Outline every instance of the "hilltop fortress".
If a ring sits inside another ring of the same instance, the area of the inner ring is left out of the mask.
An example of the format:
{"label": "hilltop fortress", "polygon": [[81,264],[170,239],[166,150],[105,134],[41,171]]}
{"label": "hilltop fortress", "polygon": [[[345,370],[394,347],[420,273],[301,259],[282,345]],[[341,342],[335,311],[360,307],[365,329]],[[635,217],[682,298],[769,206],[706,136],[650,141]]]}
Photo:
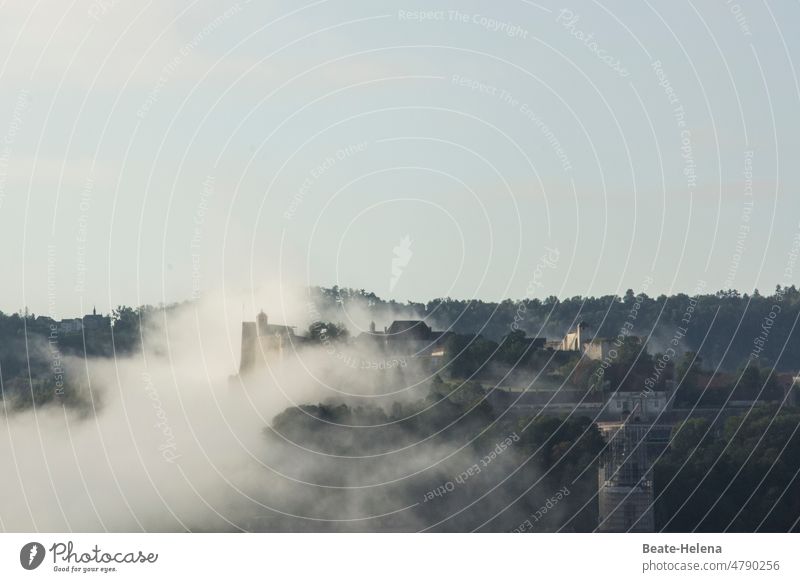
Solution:
{"label": "hilltop fortress", "polygon": [[291,326],[270,324],[267,316],[262,309],[256,317],[256,322],[246,321],[242,322],[241,353],[239,371],[240,375],[246,374],[257,368],[257,362],[265,362],[264,358],[271,354],[277,354],[278,358],[282,358],[285,350],[295,343],[303,341],[301,337],[296,335],[294,331],[295,327]]}

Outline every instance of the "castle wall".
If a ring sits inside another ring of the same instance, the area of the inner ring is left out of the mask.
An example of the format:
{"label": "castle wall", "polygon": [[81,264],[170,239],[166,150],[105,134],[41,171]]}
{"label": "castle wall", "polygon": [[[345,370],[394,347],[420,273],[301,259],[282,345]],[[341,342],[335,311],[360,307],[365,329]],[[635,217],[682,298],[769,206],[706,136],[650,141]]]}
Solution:
{"label": "castle wall", "polygon": [[256,330],[256,326],[254,322],[242,322],[242,329],[241,354],[239,373],[241,374],[249,371],[253,369],[255,365],[256,345],[257,335]]}

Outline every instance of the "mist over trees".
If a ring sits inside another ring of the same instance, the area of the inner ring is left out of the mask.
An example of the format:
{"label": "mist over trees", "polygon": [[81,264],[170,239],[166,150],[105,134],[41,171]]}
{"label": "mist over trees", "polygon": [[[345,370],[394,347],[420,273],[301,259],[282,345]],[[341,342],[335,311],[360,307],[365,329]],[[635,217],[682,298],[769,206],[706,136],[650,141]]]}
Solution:
{"label": "mist over trees", "polygon": [[[600,337],[615,337],[628,319],[633,305],[638,302],[634,333],[648,338],[651,353],[662,352],[678,327],[687,328],[682,343],[683,351],[699,352],[707,367],[735,371],[755,354],[760,367],[774,368],[778,371],[795,371],[800,360],[800,330],[796,324],[800,313],[800,292],[795,286],[783,287],[779,285],[772,294],[763,295],[756,290],[751,294],[731,290],[693,296],[682,293],[652,297],[629,290],[622,296],[510,299],[499,302],[445,298],[432,299],[425,303],[386,301],[368,291],[338,287],[309,289],[311,298],[316,304],[332,309],[366,308],[378,322],[396,319],[426,319],[435,329],[450,330],[462,335],[476,334],[498,343],[511,331],[518,328],[529,335],[560,339],[570,328],[583,321]],[[754,345],[763,335],[765,324],[770,328],[767,338],[754,354]],[[685,323],[687,313],[691,314],[690,323]]]}
{"label": "mist over trees", "polygon": [[137,308],[120,306],[114,310],[104,325],[65,334],[51,318],[25,312],[6,315],[0,311],[0,379],[2,383],[2,399],[16,408],[23,409],[33,405],[43,405],[57,400],[68,406],[80,406],[86,403],[88,386],[81,373],[66,373],[67,368],[78,365],[87,358],[110,358],[127,356],[141,349],[143,329],[159,326],[159,312],[163,309],[169,310],[177,308],[178,304],[160,308],[145,306]]}
{"label": "mist over trees", "polygon": [[[656,527],[668,531],[798,530],[798,409],[780,405],[783,394],[777,372],[795,371],[800,349],[795,324],[799,314],[800,294],[791,286],[768,296],[730,292],[692,297],[683,294],[654,298],[629,292],[623,296],[491,302],[444,299],[421,303],[385,301],[363,290],[310,288],[309,295],[328,321],[311,321],[295,349],[299,352],[346,351],[357,344],[357,330],[347,329],[348,309],[364,311],[381,327],[395,319],[424,319],[436,330],[450,330],[439,372],[419,384],[425,393],[378,402],[343,397],[301,401],[273,412],[261,425],[263,464],[296,472],[292,486],[275,493],[278,503],[299,514],[311,506],[323,520],[307,520],[274,513],[240,525],[246,529],[269,531],[594,531],[598,521],[597,482],[598,461],[606,445],[594,418],[577,414],[541,414],[511,409],[515,394],[529,387],[568,388],[597,403],[613,391],[674,390],[674,408],[717,410],[731,400],[755,403],[753,407],[715,424],[708,415],[676,424],[670,444],[654,465]],[[173,306],[117,307],[104,326],[75,333],[55,333],[48,320],[29,313],[0,314],[0,376],[4,409],[11,414],[57,403],[80,410],[102,409],[102,397],[96,399],[81,371],[62,373],[89,360],[138,357],[153,331],[163,330]],[[599,336],[616,337],[635,309],[634,333],[646,337],[646,345],[626,338],[598,381],[598,362],[574,352],[546,350],[530,341],[532,337],[559,338],[579,321],[587,322]],[[345,366],[337,387],[346,393],[349,381],[375,384],[387,390],[417,382],[413,367],[393,367],[371,376]],[[665,366],[655,383],[646,383],[679,328],[681,332],[680,350]],[[363,520],[338,520],[343,515],[376,516]],[[408,509],[388,514],[387,507]],[[161,350],[157,341],[147,349]]]}
{"label": "mist over trees", "polygon": [[[596,481],[597,456],[605,444],[592,420],[586,417],[556,418],[540,416],[512,417],[488,403],[485,389],[475,383],[448,383],[435,377],[424,399],[395,403],[389,411],[378,406],[325,403],[290,408],[276,416],[265,434],[273,455],[290,455],[295,465],[307,468],[295,492],[299,497],[309,495],[329,509],[357,504],[363,514],[380,514],[387,507],[382,501],[391,500],[391,506],[409,508],[394,515],[349,523],[310,523],[278,516],[260,523],[262,528],[297,531],[419,531],[510,531],[520,528],[527,519],[529,531],[591,531],[597,522]],[[544,504],[561,490],[558,503],[541,511]],[[326,483],[325,489],[307,483]]]}
{"label": "mist over trees", "polygon": [[[458,378],[478,377],[490,382],[495,365],[520,372],[544,369],[578,387],[592,386],[593,365],[568,354],[554,355],[528,348],[525,335],[558,339],[579,321],[586,322],[598,337],[615,337],[628,320],[635,304],[637,313],[633,332],[647,339],[647,352],[619,358],[605,376],[606,385],[616,390],[623,383],[637,387],[678,328],[685,330],[680,346],[683,353],[697,354],[696,371],[691,371],[679,388],[678,402],[688,403],[698,400],[704,369],[746,374],[737,389],[740,396],[752,393],[760,380],[767,382],[767,395],[776,393],[768,372],[796,372],[800,358],[800,328],[796,325],[800,311],[800,292],[794,287],[777,287],[773,295],[741,294],[734,290],[694,296],[683,294],[653,297],[628,290],[624,296],[507,299],[499,303],[445,298],[431,300],[426,303],[387,301],[368,291],[336,287],[309,287],[308,296],[321,312],[340,315],[339,321],[345,321],[348,310],[365,310],[377,322],[388,324],[395,319],[424,319],[436,329],[456,332],[448,341],[448,353],[457,354],[448,365],[448,374]],[[15,394],[20,405],[49,402],[54,394],[53,361],[59,358],[113,357],[138,352],[145,329],[162,327],[169,312],[182,304],[162,306],[118,306],[111,315],[111,325],[82,333],[56,334],[56,342],[48,342],[52,332],[49,325],[33,313],[0,314],[0,371],[6,395]],[[352,332],[342,323],[326,323],[313,321],[306,332],[310,342],[349,342]],[[686,370],[674,370],[677,357],[672,359],[664,378],[683,377]],[[704,394],[702,403],[714,405],[720,397],[720,392]],[[80,387],[66,386],[66,394],[78,394]]]}

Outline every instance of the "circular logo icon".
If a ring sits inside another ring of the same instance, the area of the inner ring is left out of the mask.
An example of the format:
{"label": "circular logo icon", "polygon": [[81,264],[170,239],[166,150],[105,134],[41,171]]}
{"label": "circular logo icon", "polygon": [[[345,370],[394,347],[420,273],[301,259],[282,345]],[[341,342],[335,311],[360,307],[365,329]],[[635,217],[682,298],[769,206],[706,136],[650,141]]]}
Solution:
{"label": "circular logo icon", "polygon": [[45,549],[43,545],[37,542],[29,542],[23,546],[20,552],[20,562],[23,568],[27,570],[32,570],[41,565],[45,557]]}

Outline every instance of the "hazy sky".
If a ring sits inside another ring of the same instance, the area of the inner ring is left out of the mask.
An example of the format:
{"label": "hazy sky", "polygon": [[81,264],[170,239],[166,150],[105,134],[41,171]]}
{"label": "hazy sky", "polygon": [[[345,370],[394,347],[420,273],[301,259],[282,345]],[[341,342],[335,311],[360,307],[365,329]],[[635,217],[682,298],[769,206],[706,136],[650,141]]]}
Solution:
{"label": "hazy sky", "polygon": [[277,282],[362,287],[396,299],[599,295],[646,287],[651,294],[729,287],[767,290],[794,279],[793,240],[800,234],[798,81],[794,61],[800,52],[800,6],[795,2],[526,2],[173,2],[14,0],[0,4],[0,234],[2,278],[0,309],[9,313],[27,305],[34,312],[66,316],[97,307],[182,300],[223,288],[240,292]]}

